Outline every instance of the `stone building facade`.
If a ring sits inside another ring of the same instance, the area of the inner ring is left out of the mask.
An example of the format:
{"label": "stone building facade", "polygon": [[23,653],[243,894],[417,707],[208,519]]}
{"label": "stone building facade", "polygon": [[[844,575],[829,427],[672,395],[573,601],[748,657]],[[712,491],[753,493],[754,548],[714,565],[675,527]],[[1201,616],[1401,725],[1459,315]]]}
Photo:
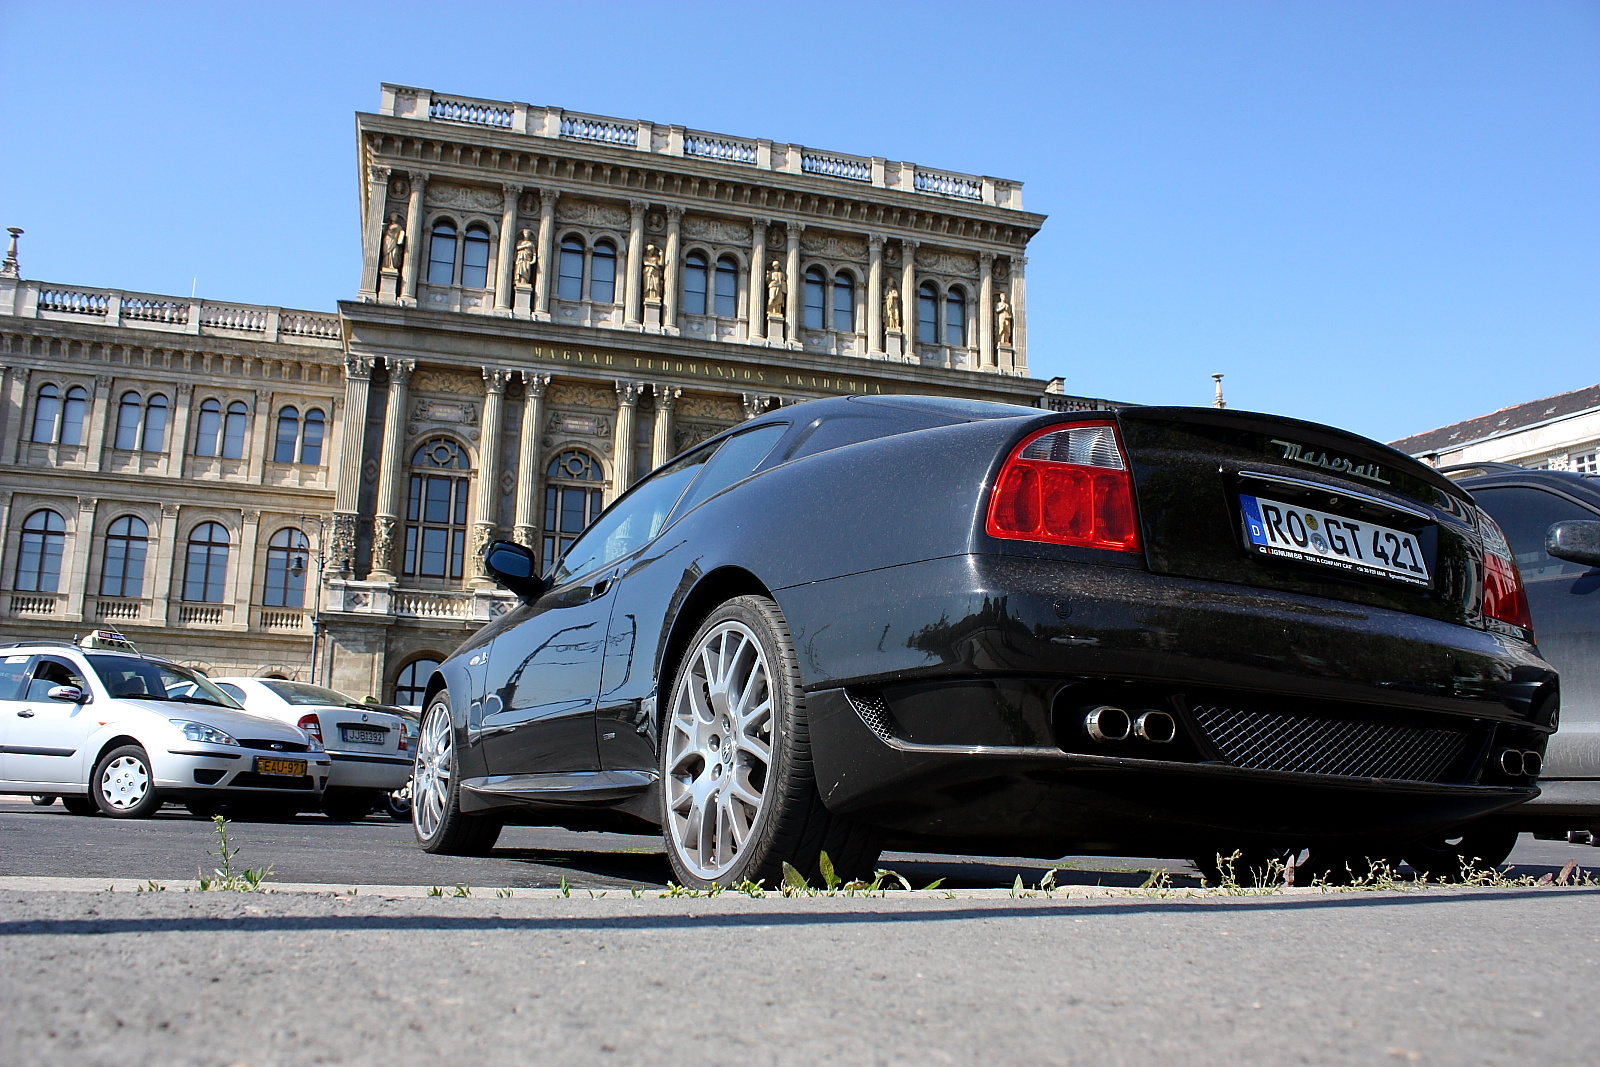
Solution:
{"label": "stone building facade", "polygon": [[1563,470],[1600,475],[1600,383],[1586,388],[1520,404],[1393,442],[1393,446],[1438,467],[1485,462],[1508,462],[1531,468]]}
{"label": "stone building facade", "polygon": [[[641,475],[690,445],[771,407],[845,393],[920,392],[1066,409],[1091,404],[1027,376],[1026,245],[1045,220],[1023,210],[1021,183],[754,139],[384,85],[380,112],[357,116],[364,256],[359,293],[331,316],[53,286],[0,278],[1,420],[4,631],[80,630],[100,620],[122,624],[141,644],[205,666],[324,679],[354,694],[411,703],[432,664],[511,601],[482,574],[478,556],[489,539],[510,536],[552,559],[591,517]],[[142,596],[104,596],[107,545],[125,510],[149,530]],[[37,413],[43,386],[84,391],[82,445],[51,444]],[[159,450],[122,449],[138,436],[119,422],[123,395],[161,393],[172,414]],[[48,531],[24,529],[41,508],[60,514],[64,580],[48,597],[25,586]],[[204,576],[219,531],[227,536],[223,601]],[[282,604],[297,560],[310,577],[298,608]],[[303,460],[315,410],[325,429],[312,463]]]}

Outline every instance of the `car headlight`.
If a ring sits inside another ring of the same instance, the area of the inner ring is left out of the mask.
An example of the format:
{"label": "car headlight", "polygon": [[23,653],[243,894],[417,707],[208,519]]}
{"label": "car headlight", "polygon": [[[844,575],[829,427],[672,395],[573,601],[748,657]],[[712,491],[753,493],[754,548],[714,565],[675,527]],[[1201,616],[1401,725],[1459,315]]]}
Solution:
{"label": "car headlight", "polygon": [[238,742],[228,734],[211,726],[195,721],[172,719],[171,723],[180,729],[183,734],[188,740],[207,743],[238,746]]}

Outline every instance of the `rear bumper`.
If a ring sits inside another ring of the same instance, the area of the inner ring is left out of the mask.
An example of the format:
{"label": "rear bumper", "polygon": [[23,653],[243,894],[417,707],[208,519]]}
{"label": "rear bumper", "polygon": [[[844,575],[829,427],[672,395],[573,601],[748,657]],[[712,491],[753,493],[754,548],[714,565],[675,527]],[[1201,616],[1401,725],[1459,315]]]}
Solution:
{"label": "rear bumper", "polygon": [[329,751],[328,755],[332,761],[332,773],[328,784],[329,788],[347,788],[391,791],[403,787],[412,776],[414,760],[408,757],[383,756],[360,753],[348,753]]}

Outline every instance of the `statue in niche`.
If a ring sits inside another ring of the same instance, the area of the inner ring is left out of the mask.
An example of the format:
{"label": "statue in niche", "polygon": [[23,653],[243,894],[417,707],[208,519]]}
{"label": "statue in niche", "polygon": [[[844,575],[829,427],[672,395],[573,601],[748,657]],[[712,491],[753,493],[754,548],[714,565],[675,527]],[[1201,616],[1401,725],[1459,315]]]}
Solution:
{"label": "statue in niche", "polygon": [[778,260],[773,258],[767,272],[766,279],[768,293],[767,312],[769,316],[784,316],[787,293],[787,280]]}
{"label": "statue in niche", "polygon": [[525,228],[520,231],[515,250],[515,281],[517,285],[529,286],[533,284],[535,267],[537,262],[533,230]]}
{"label": "statue in niche", "polygon": [[902,329],[902,312],[900,295],[897,288],[891,284],[886,290],[884,298],[884,325],[887,330],[898,331]]}
{"label": "statue in niche", "polygon": [[663,267],[664,259],[661,249],[651,242],[646,248],[644,256],[644,278],[645,300],[649,302],[661,302],[663,293]]}
{"label": "statue in niche", "polygon": [[400,271],[405,249],[406,235],[400,214],[392,213],[383,234],[381,257],[381,268],[386,271]]}
{"label": "statue in niche", "polygon": [[997,294],[997,302],[995,312],[995,321],[998,343],[1002,346],[1013,346],[1014,325],[1013,312],[1003,291]]}

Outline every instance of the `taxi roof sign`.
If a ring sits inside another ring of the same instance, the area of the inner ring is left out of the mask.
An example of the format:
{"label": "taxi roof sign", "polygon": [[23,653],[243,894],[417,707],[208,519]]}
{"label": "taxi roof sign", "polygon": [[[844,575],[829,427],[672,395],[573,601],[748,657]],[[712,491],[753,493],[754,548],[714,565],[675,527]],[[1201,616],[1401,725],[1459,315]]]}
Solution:
{"label": "taxi roof sign", "polygon": [[79,643],[82,648],[125,652],[138,654],[138,650],[130,640],[117,631],[106,629],[96,629],[85,636]]}

